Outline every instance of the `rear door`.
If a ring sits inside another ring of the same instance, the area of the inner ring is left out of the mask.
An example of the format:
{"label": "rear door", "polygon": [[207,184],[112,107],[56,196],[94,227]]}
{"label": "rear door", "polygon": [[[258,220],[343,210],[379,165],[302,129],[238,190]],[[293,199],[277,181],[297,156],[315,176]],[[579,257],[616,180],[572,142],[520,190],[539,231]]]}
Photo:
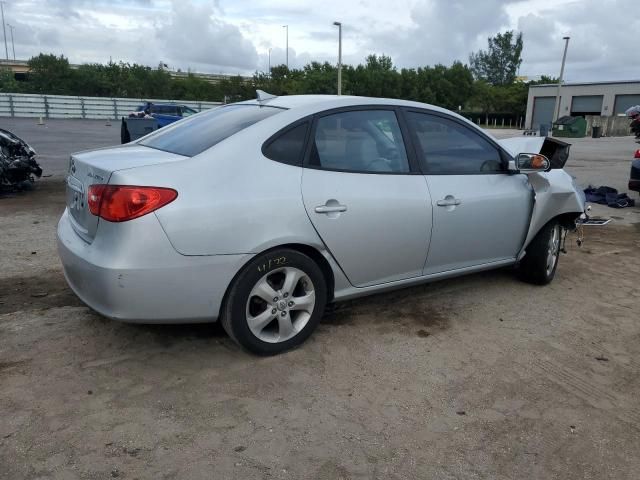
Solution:
{"label": "rear door", "polygon": [[533,204],[533,193],[525,175],[509,175],[506,169],[506,156],[490,138],[462,121],[447,115],[418,111],[406,111],[406,116],[430,191],[433,208],[433,228],[429,253],[424,270],[425,275],[507,260],[515,258],[523,243],[529,223]]}
{"label": "rear door", "polygon": [[371,109],[345,109],[324,114],[315,120],[302,179],[302,191],[305,208],[316,230],[353,285],[361,287],[413,277],[420,276],[427,255],[431,225],[432,209],[425,179],[417,170],[414,158],[409,155],[404,140],[403,130],[394,109],[383,107]]}

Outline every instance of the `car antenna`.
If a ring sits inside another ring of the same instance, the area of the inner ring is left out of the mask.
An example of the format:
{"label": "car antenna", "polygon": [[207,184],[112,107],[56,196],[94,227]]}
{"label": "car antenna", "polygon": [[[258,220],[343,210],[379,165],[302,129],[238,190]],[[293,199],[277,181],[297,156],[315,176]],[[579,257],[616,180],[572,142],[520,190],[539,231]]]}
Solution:
{"label": "car antenna", "polygon": [[278,97],[275,95],[273,95],[258,89],[257,91],[256,89],[256,97],[258,102],[262,102]]}

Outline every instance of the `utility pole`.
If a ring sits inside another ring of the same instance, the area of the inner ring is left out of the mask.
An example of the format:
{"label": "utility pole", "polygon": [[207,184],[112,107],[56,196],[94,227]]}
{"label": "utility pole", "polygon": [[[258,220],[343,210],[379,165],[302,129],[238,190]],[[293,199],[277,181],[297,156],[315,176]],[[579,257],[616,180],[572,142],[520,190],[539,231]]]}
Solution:
{"label": "utility pole", "polygon": [[338,80],[337,93],[340,97],[342,90],[342,23],[335,21],[332,25],[338,26],[339,34],[338,57]]}
{"label": "utility pole", "polygon": [[0,9],[2,20],[3,27],[4,41],[6,57],[6,60],[9,61],[8,48],[6,33],[6,27],[4,15],[4,4],[7,2],[1,1],[0,2]]}
{"label": "utility pole", "polygon": [[288,27],[290,26],[286,25],[282,25],[284,26],[282,27],[286,29],[286,62],[287,70],[289,66],[288,59]]}
{"label": "utility pole", "polygon": [[272,48],[269,48],[268,51],[268,68],[269,76],[271,76],[271,54]]}
{"label": "utility pole", "polygon": [[561,67],[560,76],[558,81],[558,85],[556,97],[555,107],[553,121],[555,122],[559,118],[560,112],[561,90],[561,84],[562,84],[567,52],[570,37],[567,36],[562,38],[565,40],[565,45],[564,50]]}
{"label": "utility pole", "polygon": [[14,36],[13,32],[15,28],[15,26],[13,26],[8,23],[7,22],[7,26],[10,28],[11,40],[12,46],[13,58],[14,62],[16,60],[15,51]]}

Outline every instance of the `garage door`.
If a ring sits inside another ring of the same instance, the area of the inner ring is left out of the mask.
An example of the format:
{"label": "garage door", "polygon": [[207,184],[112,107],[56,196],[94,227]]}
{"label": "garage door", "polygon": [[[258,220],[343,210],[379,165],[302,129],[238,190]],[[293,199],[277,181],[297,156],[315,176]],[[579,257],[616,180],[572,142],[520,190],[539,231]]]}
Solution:
{"label": "garage door", "polygon": [[602,111],[603,97],[602,95],[592,95],[590,96],[573,96],[571,106],[571,114],[586,115],[586,114],[595,115],[600,115]]}
{"label": "garage door", "polygon": [[555,97],[535,97],[533,109],[532,124],[532,129],[539,129],[540,124],[549,124],[552,122],[555,108]]}
{"label": "garage door", "polygon": [[635,95],[631,94],[626,94],[624,95],[616,95],[615,100],[614,115],[623,114],[629,108],[636,105],[640,105],[640,94]]}

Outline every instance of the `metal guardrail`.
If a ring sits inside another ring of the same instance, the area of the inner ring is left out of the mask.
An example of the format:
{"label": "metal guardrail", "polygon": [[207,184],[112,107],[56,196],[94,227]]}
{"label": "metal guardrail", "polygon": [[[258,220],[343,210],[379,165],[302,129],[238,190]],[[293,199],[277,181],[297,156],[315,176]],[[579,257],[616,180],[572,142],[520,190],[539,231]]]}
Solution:
{"label": "metal guardrail", "polygon": [[222,104],[218,102],[208,102],[156,99],[111,98],[105,97],[85,97],[50,95],[26,94],[0,93],[0,117],[23,117],[105,119],[117,119],[133,111],[142,103],[149,101],[157,103],[175,103],[188,106],[198,111],[209,109]]}

